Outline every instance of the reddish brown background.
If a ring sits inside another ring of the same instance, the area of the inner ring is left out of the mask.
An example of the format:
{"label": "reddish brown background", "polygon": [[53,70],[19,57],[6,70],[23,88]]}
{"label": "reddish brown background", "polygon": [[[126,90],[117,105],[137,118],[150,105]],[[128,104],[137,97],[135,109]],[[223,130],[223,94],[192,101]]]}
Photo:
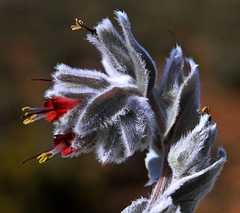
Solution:
{"label": "reddish brown background", "polygon": [[[202,86],[201,100],[203,105],[211,106],[213,120],[217,122],[219,133],[213,150],[213,159],[216,159],[216,150],[218,146],[222,146],[227,150],[228,160],[212,192],[199,204],[198,213],[235,213],[240,212],[240,150],[239,145],[240,101],[239,97],[240,81],[239,39],[240,35],[240,18],[239,14],[240,2],[236,0],[225,0],[182,1],[170,0],[166,1],[118,0],[114,1],[106,0],[101,1],[53,0],[45,1],[21,0],[1,0],[0,5],[0,78],[1,95],[0,144],[0,200],[1,212],[13,213],[52,212],[62,211],[73,212],[102,212],[106,213],[119,212],[133,200],[149,194],[152,188],[143,187],[147,180],[147,173],[143,163],[144,153],[138,153],[121,165],[108,165],[104,168],[96,161],[94,155],[85,155],[70,160],[61,158],[57,156],[46,164],[41,165],[34,160],[23,165],[21,161],[52,146],[52,125],[43,121],[27,126],[22,125],[21,117],[21,108],[26,105],[37,106],[42,105],[44,91],[51,85],[46,82],[37,82],[29,81],[30,78],[49,78],[56,64],[61,62],[75,67],[101,69],[100,58],[94,47],[85,40],[86,31],[72,32],[70,26],[76,17],[80,18],[91,27],[104,17],[109,17],[117,25],[113,17],[113,9],[126,10],[131,21],[133,32],[136,38],[149,52],[156,61],[160,76],[165,63],[165,59],[176,42],[181,45],[186,56],[192,57],[199,65]],[[174,38],[168,31],[173,32]]]}

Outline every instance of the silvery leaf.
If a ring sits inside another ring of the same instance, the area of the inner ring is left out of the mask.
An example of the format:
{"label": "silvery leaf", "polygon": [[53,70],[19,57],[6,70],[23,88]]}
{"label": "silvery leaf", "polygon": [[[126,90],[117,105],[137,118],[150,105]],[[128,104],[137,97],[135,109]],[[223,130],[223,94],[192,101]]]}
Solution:
{"label": "silvery leaf", "polygon": [[[139,44],[135,39],[132,34],[129,20],[126,13],[120,11],[116,11],[115,13],[117,17],[117,19],[123,31],[124,39],[126,41],[126,45],[128,49],[130,57],[131,57],[133,65],[134,73],[136,77],[139,87],[144,95],[145,97],[147,92],[148,87],[148,83],[149,83],[152,89],[155,83],[155,76],[157,72],[156,67],[154,62],[150,56],[145,49],[141,46]],[[149,81],[149,72],[150,74],[150,82],[147,81]]]}
{"label": "silvery leaf", "polygon": [[88,105],[85,109],[77,122],[75,129],[76,132],[83,137],[93,131],[99,128],[103,129],[114,123],[118,121],[120,115],[125,115],[127,112],[127,107],[128,98],[138,91],[134,88],[127,88],[113,87],[115,88],[110,88],[100,95],[94,98]]}
{"label": "silvery leaf", "polygon": [[203,115],[202,114],[199,124],[190,132],[187,135],[183,135],[178,142],[175,143],[171,148],[168,155],[168,161],[173,173],[173,178],[179,178],[190,174],[194,172],[199,171],[203,169],[209,165],[210,157],[210,151],[213,143],[215,139],[217,133],[216,124],[209,122],[210,115],[207,114]]}
{"label": "silvery leaf", "polygon": [[77,156],[83,153],[88,153],[95,150],[95,146],[98,140],[98,136],[95,131],[93,134],[90,134],[83,138],[78,137],[72,142],[71,147],[71,148],[75,151],[71,153],[66,157],[72,157]]}
{"label": "silvery leaf", "polygon": [[143,212],[143,211],[147,205],[149,201],[150,200],[148,200],[144,198],[141,198],[137,200],[132,202],[132,204],[125,208],[121,213],[138,213]]}
{"label": "silvery leaf", "polygon": [[148,174],[149,180],[147,184],[148,185],[154,184],[153,183],[161,178],[161,174],[163,165],[163,159],[164,155],[153,143],[150,147],[145,159],[145,165],[148,171]]}
{"label": "silvery leaf", "polygon": [[[175,142],[181,137],[181,135],[194,128],[197,123],[199,119],[198,114],[196,110],[200,108],[200,102],[199,98],[200,94],[200,84],[198,71],[197,66],[191,59],[185,59],[185,64],[182,55],[181,47],[177,46],[177,48],[173,50],[170,57],[167,62],[167,65],[164,72],[164,79],[163,84],[159,90],[160,101],[162,101],[163,111],[165,110],[166,117],[165,126],[165,132],[163,135],[163,139],[165,144],[171,144]],[[189,69],[191,69],[187,75],[183,74]]]}
{"label": "silvery leaf", "polygon": [[175,206],[171,197],[169,196],[163,196],[159,199],[153,204],[148,205],[144,211],[142,212],[145,213],[181,213],[180,208],[180,206]]}
{"label": "silvery leaf", "polygon": [[[112,71],[108,72],[109,75],[113,77],[114,75],[118,75],[119,73],[118,72],[124,73],[128,72],[132,77],[133,75],[132,68],[132,64],[130,59],[126,45],[122,38],[113,26],[111,22],[108,18],[106,18],[95,27],[96,31],[96,34],[88,34],[87,38],[89,42],[93,43],[96,47],[101,53],[104,61],[111,65]],[[105,70],[108,71],[109,69]]]}
{"label": "silvery leaf", "polygon": [[184,60],[182,51],[181,47],[177,45],[171,52],[169,58],[167,58],[167,62],[163,73],[162,82],[159,92],[161,97],[162,101],[164,101],[166,106],[168,107],[172,102],[176,94],[176,93],[183,81],[184,73],[183,74],[184,64]]}
{"label": "silvery leaf", "polygon": [[55,67],[57,71],[54,73],[53,77],[55,82],[58,83],[65,83],[67,87],[86,88],[98,89],[102,89],[107,87],[110,86],[109,79],[109,77],[99,71],[83,69],[72,68],[64,64],[59,64]]}
{"label": "silvery leaf", "polygon": [[191,175],[178,179],[173,178],[167,189],[162,196],[171,196],[175,205],[180,205],[182,212],[187,213],[193,213],[195,210],[199,201],[212,189],[213,185],[223,166],[226,161],[226,152],[221,147],[218,154],[220,156],[218,161],[206,168]]}
{"label": "silvery leaf", "polygon": [[99,139],[97,143],[96,151],[98,160],[104,164],[110,162],[115,162],[119,163],[123,161],[124,159],[124,154],[123,147],[121,143],[119,143],[120,139],[120,136],[116,125],[112,125],[106,130],[98,130],[98,135]]}
{"label": "silvery leaf", "polygon": [[102,63],[108,75],[112,77],[116,77],[122,74],[126,74],[130,75],[134,80],[135,78],[139,90],[144,97],[146,96],[148,87],[149,77],[150,72],[150,84],[152,89],[155,82],[156,69],[155,64],[149,55],[137,42],[134,38],[131,32],[130,23],[127,16],[124,12],[117,11],[115,12],[118,21],[123,31],[123,38],[116,30],[109,19],[105,19],[100,23],[96,27],[96,34],[88,33],[88,40],[95,45],[102,54]]}
{"label": "silvery leaf", "polygon": [[[139,148],[143,146],[142,151],[148,144],[147,142],[146,145],[142,144],[141,142],[146,135],[145,136],[144,132],[140,133],[138,133],[138,129],[137,125],[139,125],[137,122],[136,114],[132,111],[129,111],[125,116],[121,116],[120,121],[119,129],[121,136],[121,140],[125,147],[125,154],[126,156],[130,156],[134,153],[138,146]],[[145,131],[146,129],[146,127],[142,127],[144,128]],[[141,124],[146,124],[144,123],[143,123]]]}
{"label": "silvery leaf", "polygon": [[129,98],[129,102],[127,106],[128,110],[128,112],[125,116],[121,116],[120,119],[119,129],[121,137],[121,140],[125,148],[125,154],[126,156],[130,156],[137,150],[144,150],[149,144],[149,143],[152,139],[153,134],[151,129],[153,116],[151,111],[149,110],[145,110],[147,105],[146,101],[143,108],[140,101],[133,96]]}
{"label": "silvery leaf", "polygon": [[127,101],[126,106],[126,113],[119,115],[115,122],[110,122],[106,124],[106,128],[100,128],[100,130],[97,130],[99,136],[99,140],[98,145],[96,150],[98,155],[98,159],[103,163],[108,162],[115,162],[119,163],[134,154],[135,151],[140,150],[144,150],[149,144],[152,139],[152,132],[151,128],[153,116],[149,106],[145,98],[140,97],[136,96],[130,96]]}

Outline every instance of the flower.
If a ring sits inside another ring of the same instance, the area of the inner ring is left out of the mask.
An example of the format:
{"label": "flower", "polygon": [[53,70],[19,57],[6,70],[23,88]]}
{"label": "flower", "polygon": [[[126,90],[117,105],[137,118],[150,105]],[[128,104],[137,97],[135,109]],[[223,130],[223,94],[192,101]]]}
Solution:
{"label": "flower", "polygon": [[[98,160],[103,164],[111,162],[120,163],[132,155],[138,150],[143,150],[148,147],[152,141],[154,128],[154,114],[151,108],[148,97],[149,92],[152,91],[155,81],[156,69],[155,64],[149,55],[136,41],[131,33],[130,24],[125,13],[117,11],[116,13],[117,19],[123,31],[122,37],[115,29],[109,19],[105,19],[92,30],[84,25],[83,22],[76,19],[76,24],[71,28],[74,30],[85,28],[90,32],[87,37],[90,42],[95,45],[102,55],[102,62],[105,72],[84,69],[72,68],[63,64],[56,65],[56,72],[52,75],[53,79],[53,86],[45,93],[46,101],[42,108],[35,108],[25,107],[22,111],[30,111],[25,114],[24,124],[31,123],[42,118],[46,118],[50,122],[54,121],[55,131],[54,148],[37,155],[41,162],[45,162],[55,154],[61,151],[63,156],[72,157],[84,152],[96,151]],[[56,144],[56,140],[61,142]],[[70,137],[74,134],[74,138]]]}
{"label": "flower", "polygon": [[81,102],[82,101],[73,99],[60,97],[53,97],[55,98],[47,99],[45,102],[42,108],[37,108],[25,107],[21,109],[24,111],[29,111],[31,112],[26,112],[24,118],[25,119],[23,122],[24,124],[28,124],[33,122],[37,120],[45,118],[50,122],[57,120],[61,117],[69,110],[73,108],[77,105],[81,103]]}
{"label": "flower", "polygon": [[60,152],[61,152],[63,156],[66,156],[72,152],[72,149],[70,145],[72,144],[72,142],[76,136],[74,133],[67,133],[69,134],[61,135],[55,135],[55,137],[53,141],[54,145],[55,146],[38,154],[22,162],[24,163],[34,158],[35,158],[39,159],[39,163],[43,163],[47,161],[53,157],[55,155]]}

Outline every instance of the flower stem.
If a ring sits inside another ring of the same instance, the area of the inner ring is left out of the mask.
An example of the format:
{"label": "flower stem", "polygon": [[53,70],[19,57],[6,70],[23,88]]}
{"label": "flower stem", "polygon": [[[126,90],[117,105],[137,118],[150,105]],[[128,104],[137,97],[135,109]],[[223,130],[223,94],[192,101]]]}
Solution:
{"label": "flower stem", "polygon": [[163,163],[161,174],[161,177],[157,185],[156,189],[154,193],[151,201],[150,204],[151,205],[155,203],[161,194],[162,194],[166,187],[168,182],[168,178],[171,171],[168,164],[167,159],[168,154],[169,150],[169,147],[165,147],[164,143],[161,136],[163,133],[165,129],[164,116],[161,110],[158,110],[162,108],[158,106],[160,105],[159,104],[155,96],[154,89],[148,92],[148,98],[152,108],[155,114],[155,118],[158,129],[158,135],[156,140],[155,143],[156,146],[159,147],[162,152],[163,158],[164,158]]}
{"label": "flower stem", "polygon": [[160,179],[158,183],[157,182],[157,186],[152,198],[151,203],[150,201],[150,205],[154,204],[157,200],[161,194],[163,194],[164,191],[166,187],[168,182],[168,178],[171,171],[168,164],[167,159],[168,154],[169,150],[169,148],[166,148],[164,154],[164,161],[162,169],[162,174]]}

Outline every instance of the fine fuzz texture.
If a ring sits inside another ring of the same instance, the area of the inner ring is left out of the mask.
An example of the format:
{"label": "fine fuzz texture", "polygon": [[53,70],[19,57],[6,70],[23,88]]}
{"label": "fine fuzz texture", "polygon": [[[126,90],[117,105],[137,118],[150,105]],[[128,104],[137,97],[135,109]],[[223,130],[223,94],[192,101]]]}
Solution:
{"label": "fine fuzz texture", "polygon": [[109,19],[104,19],[93,29],[86,27],[81,20],[76,19],[76,25],[71,26],[74,31],[83,28],[88,30],[87,40],[95,46],[102,56],[103,71],[72,68],[64,64],[58,64],[53,75],[53,85],[45,94],[46,100],[42,107],[38,108],[24,107],[24,124],[28,124],[43,118],[55,125],[53,144],[55,146],[28,159],[37,158],[40,163],[44,163],[60,152],[65,157],[77,156],[82,153],[95,152],[99,161],[104,165],[111,162],[121,163],[138,151],[148,150],[145,162],[149,178],[148,185],[156,184],[149,198],[139,198],[121,212],[126,213],[193,213],[196,209],[198,202],[210,191],[226,160],[226,154],[223,148],[219,148],[217,161],[211,164],[211,149],[217,134],[216,123],[211,120],[211,112],[208,106],[201,108],[200,103],[200,84],[198,67],[193,60],[184,57],[181,47],[177,45],[171,52],[164,70],[161,85],[156,85],[157,70],[154,62],[144,48],[140,46],[133,36],[128,18],[125,12],[115,11],[116,18],[122,30],[122,34],[118,33]]}
{"label": "fine fuzz texture", "polygon": [[[116,17],[123,31],[122,36],[117,32],[109,19],[103,19],[87,36],[88,41],[97,47],[102,56],[102,63],[105,70],[103,72],[95,70],[72,68],[64,64],[58,64],[53,75],[53,87],[45,92],[45,98],[51,102],[53,97],[63,98],[65,100],[77,100],[76,104],[66,108],[63,113],[54,120],[55,129],[53,135],[61,135],[62,143],[66,145],[62,151],[68,149],[68,152],[64,151],[64,157],[78,156],[81,153],[93,151],[97,154],[97,159],[103,164],[111,162],[120,163],[132,155],[138,150],[142,151],[147,148],[152,141],[154,125],[154,114],[149,103],[147,96],[148,91],[152,89],[154,85],[156,70],[155,65],[148,53],[137,43],[132,34],[129,21],[126,13],[117,11]],[[42,116],[37,116],[44,111],[42,110],[30,114],[26,113],[28,118],[24,121],[27,124],[43,117],[50,121],[47,113]],[[53,153],[46,152],[43,157],[45,162]],[[59,111],[60,105],[56,105],[53,111]],[[44,112],[50,110],[46,106]],[[70,134],[75,137],[65,137]]]}
{"label": "fine fuzz texture", "polygon": [[166,212],[177,213],[175,212],[190,213],[195,211],[198,203],[211,189],[226,160],[226,154],[224,149],[220,148],[218,154],[219,159],[214,164],[210,164],[211,157],[210,153],[212,146],[217,134],[216,123],[212,122],[210,112],[208,107],[200,109],[200,84],[197,66],[191,59],[184,59],[181,48],[178,45],[171,53],[165,69],[162,84],[154,90],[159,97],[159,106],[164,117],[164,131],[160,135],[160,141],[155,141],[150,148],[145,161],[149,174],[149,184],[156,183],[144,212],[157,212],[161,213]]}

